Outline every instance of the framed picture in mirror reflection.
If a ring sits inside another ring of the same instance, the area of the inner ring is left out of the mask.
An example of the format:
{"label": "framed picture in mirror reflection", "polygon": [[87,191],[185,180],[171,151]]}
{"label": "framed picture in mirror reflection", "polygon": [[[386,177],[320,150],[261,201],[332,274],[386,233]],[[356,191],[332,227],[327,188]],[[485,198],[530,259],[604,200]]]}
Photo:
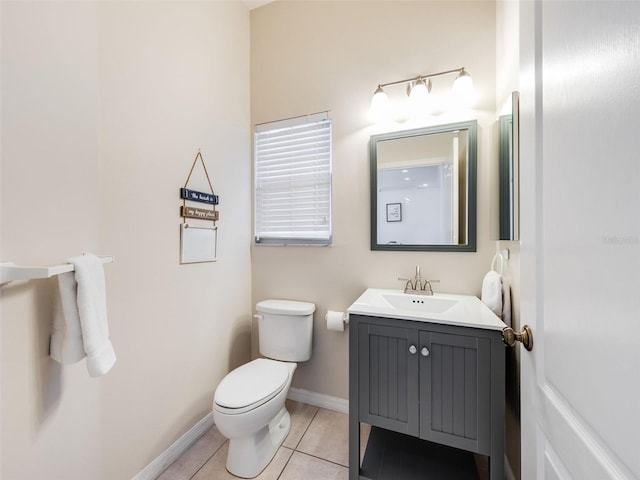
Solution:
{"label": "framed picture in mirror reflection", "polygon": [[402,207],[401,203],[387,203],[386,206],[386,222],[402,222]]}

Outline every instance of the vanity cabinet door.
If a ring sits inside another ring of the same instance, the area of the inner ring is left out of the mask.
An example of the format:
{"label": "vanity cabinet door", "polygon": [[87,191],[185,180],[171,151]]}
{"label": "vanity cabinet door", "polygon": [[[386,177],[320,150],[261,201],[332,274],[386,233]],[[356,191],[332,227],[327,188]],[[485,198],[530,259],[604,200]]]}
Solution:
{"label": "vanity cabinet door", "polygon": [[420,438],[482,454],[490,454],[490,420],[491,344],[490,339],[420,330],[419,335],[420,409]]}
{"label": "vanity cabinet door", "polygon": [[359,421],[409,435],[418,436],[419,425],[418,388],[418,333],[416,329],[361,323],[358,329],[358,356]]}

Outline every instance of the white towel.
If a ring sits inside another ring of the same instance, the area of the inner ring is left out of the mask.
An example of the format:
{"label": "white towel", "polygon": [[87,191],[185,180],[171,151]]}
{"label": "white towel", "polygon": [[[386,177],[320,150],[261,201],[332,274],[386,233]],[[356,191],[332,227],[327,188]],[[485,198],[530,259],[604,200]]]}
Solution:
{"label": "white towel", "polygon": [[75,363],[83,359],[86,355],[83,346],[82,334],[76,299],[76,291],[77,287],[74,272],[68,272],[58,275],[58,281],[59,295],[55,296],[53,329],[50,346],[50,356],[55,360],[62,364],[68,364]]}
{"label": "white towel", "polygon": [[502,313],[502,319],[505,324],[509,327],[511,327],[511,299],[510,286],[508,281],[502,276],[502,298],[503,302]]}
{"label": "white towel", "polygon": [[502,292],[503,285],[502,284],[502,275],[492,270],[485,275],[483,281],[481,299],[499,318],[502,318],[503,309]]}
{"label": "white towel", "polygon": [[[103,266],[99,258],[90,254],[71,258],[67,261],[74,265],[75,273],[59,275],[60,298],[62,317],[58,314],[54,316],[54,330],[51,341],[51,357],[62,363],[73,363],[83,358],[86,353],[88,373],[93,377],[104,375],[111,369],[116,360],[114,349],[109,339],[109,334],[106,309],[106,296]],[[77,336],[80,331],[80,342]]]}

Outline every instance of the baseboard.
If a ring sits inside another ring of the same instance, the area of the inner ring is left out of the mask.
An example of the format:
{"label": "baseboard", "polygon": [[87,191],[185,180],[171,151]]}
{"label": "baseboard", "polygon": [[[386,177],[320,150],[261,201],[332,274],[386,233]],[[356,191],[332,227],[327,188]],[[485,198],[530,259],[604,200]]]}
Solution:
{"label": "baseboard", "polygon": [[154,480],[176,460],[192,445],[214,425],[213,414],[209,413],[184,434],[146,467],[131,479],[134,480]]}
{"label": "baseboard", "polygon": [[302,389],[291,387],[288,393],[288,399],[312,405],[331,410],[346,414],[348,414],[348,400]]}

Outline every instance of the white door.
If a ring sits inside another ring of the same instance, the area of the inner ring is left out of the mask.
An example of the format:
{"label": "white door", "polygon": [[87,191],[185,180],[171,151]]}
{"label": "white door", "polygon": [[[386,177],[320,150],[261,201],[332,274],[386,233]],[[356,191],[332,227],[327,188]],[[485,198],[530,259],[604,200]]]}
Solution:
{"label": "white door", "polygon": [[577,480],[640,479],[640,1],[553,1],[521,1],[521,274],[522,278],[521,321],[534,329],[534,349],[521,352],[522,479],[573,479]]}

